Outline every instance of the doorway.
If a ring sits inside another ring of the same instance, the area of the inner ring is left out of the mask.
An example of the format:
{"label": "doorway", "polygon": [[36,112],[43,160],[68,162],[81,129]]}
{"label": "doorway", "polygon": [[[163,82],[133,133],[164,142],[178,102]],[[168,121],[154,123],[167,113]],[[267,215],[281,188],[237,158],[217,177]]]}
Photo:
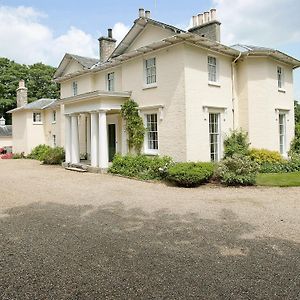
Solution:
{"label": "doorway", "polygon": [[109,124],[108,127],[108,146],[109,162],[113,162],[112,161],[116,153],[116,124]]}

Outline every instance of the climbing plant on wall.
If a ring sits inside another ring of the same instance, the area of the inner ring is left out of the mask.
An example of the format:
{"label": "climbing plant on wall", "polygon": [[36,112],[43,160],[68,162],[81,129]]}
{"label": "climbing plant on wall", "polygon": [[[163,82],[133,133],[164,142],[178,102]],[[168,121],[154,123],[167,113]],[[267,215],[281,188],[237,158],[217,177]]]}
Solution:
{"label": "climbing plant on wall", "polygon": [[122,105],[121,112],[122,116],[126,123],[126,130],[128,137],[128,141],[129,149],[130,151],[134,150],[138,153],[140,153],[144,142],[144,135],[146,130],[143,123],[143,120],[139,114],[138,109],[138,104],[134,101],[135,100],[129,99]]}

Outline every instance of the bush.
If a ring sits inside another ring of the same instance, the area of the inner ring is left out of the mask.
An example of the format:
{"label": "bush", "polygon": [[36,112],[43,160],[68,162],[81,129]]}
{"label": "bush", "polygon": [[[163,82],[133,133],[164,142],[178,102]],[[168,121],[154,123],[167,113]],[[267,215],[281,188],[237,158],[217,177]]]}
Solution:
{"label": "bush", "polygon": [[292,142],[291,141],[291,145],[290,154],[295,153],[296,153],[300,154],[300,124],[296,124],[295,129],[295,136]]}
{"label": "bush", "polygon": [[243,186],[254,185],[256,182],[256,178],[259,169],[259,165],[250,158],[251,157],[235,154],[234,155],[223,160],[219,165],[216,172],[216,177],[224,184],[230,186]]}
{"label": "bush", "polygon": [[235,154],[239,154],[243,156],[245,156],[249,155],[249,149],[250,143],[248,143],[248,134],[245,132],[241,130],[236,130],[231,132],[230,136],[227,137],[224,141],[224,158],[231,157]]}
{"label": "bush", "polygon": [[272,151],[264,149],[251,149],[250,151],[250,155],[251,159],[258,163],[260,165],[266,164],[283,163],[284,161],[283,157],[282,156],[279,152],[275,151]]}
{"label": "bush", "polygon": [[31,159],[40,160],[38,161],[43,161],[44,154],[51,149],[51,147],[47,145],[42,144],[35,147],[27,157],[27,158]]}
{"label": "bush", "polygon": [[162,179],[166,176],[166,172],[170,165],[174,164],[170,157],[149,157],[145,155],[129,155],[123,156],[116,154],[114,158],[111,166],[108,171],[113,174],[117,174],[130,177],[137,178],[145,180]]}
{"label": "bush", "polygon": [[54,165],[61,164],[65,159],[65,153],[64,148],[60,147],[56,147],[54,148],[50,148],[44,151],[40,158],[42,159],[40,159],[43,163],[44,164],[50,165]]}
{"label": "bush", "polygon": [[13,155],[13,159],[21,159],[25,158],[24,152],[20,153],[14,153]]}
{"label": "bush", "polygon": [[178,163],[170,167],[167,173],[167,179],[178,186],[183,187],[195,187],[205,183],[209,181],[209,179],[213,176],[215,165],[211,163],[197,163],[189,162],[187,163]]}
{"label": "bush", "polygon": [[293,153],[289,159],[287,160],[284,159],[282,162],[272,163],[265,163],[261,165],[260,169],[260,173],[285,173],[296,172],[300,171],[300,154]]}

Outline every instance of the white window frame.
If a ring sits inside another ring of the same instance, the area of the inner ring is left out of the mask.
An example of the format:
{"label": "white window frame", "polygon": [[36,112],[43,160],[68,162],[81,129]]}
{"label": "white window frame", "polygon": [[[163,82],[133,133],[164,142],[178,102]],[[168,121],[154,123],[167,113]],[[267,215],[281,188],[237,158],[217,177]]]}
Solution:
{"label": "white window frame", "polygon": [[55,124],[56,122],[57,115],[56,110],[53,110],[52,113],[52,124]]}
{"label": "white window frame", "polygon": [[[208,84],[211,85],[216,86],[220,86],[219,79],[219,69],[218,58],[212,55],[208,55],[207,57],[207,61],[208,79]],[[215,80],[211,75],[211,69],[214,68],[215,68],[215,76],[214,74]],[[210,63],[210,59],[214,59],[215,60],[215,64]]]}
{"label": "white window frame", "polygon": [[72,84],[72,94],[73,96],[77,96],[78,94],[78,82],[77,81],[73,81]]}
{"label": "white window frame", "polygon": [[[145,59],[144,62],[144,87],[147,88],[157,87],[157,62],[156,57],[150,57],[152,58]],[[148,67],[148,62],[153,61],[154,63],[154,64]],[[149,70],[150,74],[148,72]]]}
{"label": "white window frame", "polygon": [[[39,124],[37,125],[43,124],[42,115],[42,113],[40,112],[33,112],[32,114],[32,118],[33,124]],[[36,117],[39,116],[39,118]]]}
{"label": "white window frame", "polygon": [[[144,125],[146,129],[144,141],[144,153],[147,155],[158,155],[159,153],[159,113],[156,109],[155,111],[150,111],[144,112]],[[151,115],[156,115],[157,129],[158,130],[154,132],[157,132],[157,149],[151,149],[149,146],[149,140],[148,121],[148,116],[150,116]]]}
{"label": "white window frame", "polygon": [[280,66],[277,66],[277,83],[278,91],[284,92],[285,90],[285,83],[284,72],[284,68]]}
{"label": "white window frame", "polygon": [[[280,151],[281,155],[286,156],[287,152],[287,136],[286,123],[287,118],[286,113],[280,112],[279,111],[278,117],[279,135],[279,153]],[[283,131],[280,130],[283,128]]]}
{"label": "white window frame", "polygon": [[[213,162],[217,162],[221,160],[221,155],[222,157],[221,151],[222,149],[221,144],[222,140],[221,133],[221,112],[209,111],[208,118],[209,139],[209,152],[210,160]],[[217,116],[217,131],[212,131],[211,129],[211,125],[216,123],[211,123],[211,117],[212,115]],[[216,143],[212,143],[211,140],[212,135],[217,136],[217,140]],[[211,149],[212,144],[216,144],[216,148],[214,149],[217,151],[212,152]],[[213,156],[214,154],[214,158]]]}
{"label": "white window frame", "polygon": [[[111,72],[109,73],[108,73],[106,77],[107,85],[107,91],[111,91],[111,92],[115,91],[115,72]],[[112,78],[109,77],[112,76]]]}

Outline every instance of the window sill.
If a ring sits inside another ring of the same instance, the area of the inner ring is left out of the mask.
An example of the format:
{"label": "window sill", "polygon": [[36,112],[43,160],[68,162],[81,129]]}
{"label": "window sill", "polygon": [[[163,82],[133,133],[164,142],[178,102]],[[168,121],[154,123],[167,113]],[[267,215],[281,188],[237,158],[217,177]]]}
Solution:
{"label": "window sill", "polygon": [[41,122],[33,122],[33,125],[43,125],[43,123]]}
{"label": "window sill", "polygon": [[56,121],[53,121],[52,124],[56,124]]}
{"label": "window sill", "polygon": [[159,155],[158,151],[145,150],[144,153],[144,155],[149,156],[158,156]]}
{"label": "window sill", "polygon": [[282,88],[278,88],[278,92],[282,93],[286,93],[286,90]]}
{"label": "window sill", "polygon": [[144,90],[150,89],[157,88],[157,83],[152,83],[154,84],[144,84],[143,89]]}
{"label": "window sill", "polygon": [[220,87],[221,87],[221,84],[217,82],[213,82],[209,81],[208,84],[209,86]]}

